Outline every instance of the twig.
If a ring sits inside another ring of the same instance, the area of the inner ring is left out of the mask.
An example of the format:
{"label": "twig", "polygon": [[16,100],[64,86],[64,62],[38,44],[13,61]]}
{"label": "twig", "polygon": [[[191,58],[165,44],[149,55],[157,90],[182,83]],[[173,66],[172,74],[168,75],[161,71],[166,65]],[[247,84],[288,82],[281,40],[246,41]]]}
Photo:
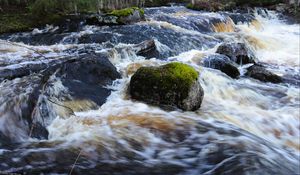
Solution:
{"label": "twig", "polygon": [[70,170],[69,175],[72,175],[73,169],[74,169],[79,158],[82,152],[82,149],[81,149],[73,165],[72,164],[71,172]]}

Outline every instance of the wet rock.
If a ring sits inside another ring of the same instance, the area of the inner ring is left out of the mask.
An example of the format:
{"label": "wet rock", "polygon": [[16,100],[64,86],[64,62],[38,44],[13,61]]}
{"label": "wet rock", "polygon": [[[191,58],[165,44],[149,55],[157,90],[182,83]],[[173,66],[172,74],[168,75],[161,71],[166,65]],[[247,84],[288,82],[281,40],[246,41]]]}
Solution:
{"label": "wet rock", "polygon": [[154,40],[148,40],[146,41],[145,41],[141,43],[137,44],[133,46],[135,51],[137,55],[142,56],[148,59],[153,58],[158,58],[160,54],[159,51],[158,51]]}
{"label": "wet rock", "polygon": [[100,106],[106,101],[106,97],[110,95],[111,90],[104,86],[112,84],[112,81],[118,78],[120,78],[120,74],[118,73],[116,69],[107,58],[99,57],[96,55],[89,55],[77,60],[71,60],[58,67],[59,72],[56,70],[55,76],[60,78],[61,83],[67,88],[69,93],[73,97],[69,100],[90,100],[94,102]]}
{"label": "wet rock", "polygon": [[254,53],[243,43],[223,43],[223,44],[219,46],[216,52],[217,53],[222,54],[227,56],[233,61],[239,64],[244,64],[255,63],[256,61],[256,59]]}
{"label": "wet rock", "polygon": [[120,78],[120,75],[108,59],[102,55],[92,55],[88,54],[63,61],[56,61],[56,64],[49,64],[47,69],[40,70],[37,74],[32,73],[22,77],[11,80],[3,81],[1,84],[2,89],[0,92],[0,122],[9,123],[10,127],[1,127],[0,132],[3,136],[7,137],[12,141],[17,141],[25,139],[29,137],[33,137],[41,139],[47,139],[48,133],[47,128],[57,116],[66,117],[75,113],[73,112],[94,109],[104,104],[111,91],[107,86],[112,84],[115,79]]}
{"label": "wet rock", "polygon": [[151,104],[163,106],[168,107],[175,107],[179,108],[183,110],[197,110],[201,105],[203,99],[204,93],[202,88],[198,81],[198,73],[191,67],[187,65],[180,63],[172,63],[157,67],[143,67],[139,69],[132,77],[130,83],[130,93],[133,99],[143,101]]}
{"label": "wet rock", "polygon": [[250,23],[255,20],[255,16],[253,14],[245,13],[223,13],[229,16],[235,24],[244,23]]}
{"label": "wet rock", "polygon": [[210,55],[204,58],[203,63],[205,67],[208,67],[213,69],[217,69],[223,72],[227,75],[233,78],[238,78],[240,75],[239,68],[238,70],[238,65],[236,64],[232,61],[227,56],[219,54],[212,54],[214,55]]}
{"label": "wet rock", "polygon": [[136,8],[126,8],[128,9],[116,10],[111,13],[111,14],[118,17],[118,22],[121,24],[130,24],[138,22],[143,20],[144,18],[144,11],[142,9]]}
{"label": "wet rock", "polygon": [[82,36],[79,38],[78,39],[78,43],[82,44],[82,43],[86,44],[87,43],[103,43],[109,41],[113,38],[113,34],[108,32],[99,33],[101,32],[94,34],[86,34]]}
{"label": "wet rock", "polygon": [[257,8],[256,10],[258,15],[262,16],[264,18],[269,18],[270,17],[268,12],[267,9],[263,8]]}
{"label": "wet rock", "polygon": [[299,0],[297,5],[296,1],[290,1],[290,4],[284,3],[276,4],[278,5],[274,6],[273,10],[275,10],[283,14],[282,18],[288,23],[293,24],[299,24],[300,22],[300,5]]}
{"label": "wet rock", "polygon": [[79,32],[83,27],[84,21],[86,18],[86,16],[84,15],[80,15],[76,14],[78,15],[68,15],[63,18],[59,21],[55,23],[54,22],[54,26],[58,26],[57,32],[63,33],[66,32]]}
{"label": "wet rock", "polygon": [[71,57],[65,57],[61,58],[49,58],[48,60],[40,58],[41,59],[31,60],[26,63],[19,64],[19,62],[14,63],[10,65],[7,65],[3,67],[0,67],[0,81],[7,80],[11,80],[17,78],[19,78],[30,75],[30,74],[37,73],[45,69],[56,66],[56,65],[60,65],[69,60],[73,60],[77,58]]}
{"label": "wet rock", "polygon": [[251,78],[257,79],[264,82],[280,83],[282,82],[282,78],[279,76],[271,72],[262,66],[258,65],[254,65],[250,67],[247,70],[246,76],[253,77]]}
{"label": "wet rock", "polygon": [[21,42],[25,44],[34,45],[38,46],[39,45],[53,45],[61,42],[64,38],[68,36],[68,34],[67,33],[51,32],[47,32],[45,33],[41,33],[35,34],[29,33],[31,34],[16,34],[16,36],[10,41],[17,42]]}
{"label": "wet rock", "polygon": [[86,24],[91,25],[96,25],[100,26],[109,25],[109,26],[113,25],[117,25],[119,24],[117,20],[118,20],[118,17],[110,15],[95,15],[88,17],[86,20]]}
{"label": "wet rock", "polygon": [[109,25],[118,25],[131,24],[137,22],[138,22],[144,19],[144,12],[142,9],[131,7],[133,8],[128,8],[119,10],[115,10],[110,13],[102,15],[95,15],[91,16],[86,19],[86,23],[89,25],[96,25],[100,26]]}

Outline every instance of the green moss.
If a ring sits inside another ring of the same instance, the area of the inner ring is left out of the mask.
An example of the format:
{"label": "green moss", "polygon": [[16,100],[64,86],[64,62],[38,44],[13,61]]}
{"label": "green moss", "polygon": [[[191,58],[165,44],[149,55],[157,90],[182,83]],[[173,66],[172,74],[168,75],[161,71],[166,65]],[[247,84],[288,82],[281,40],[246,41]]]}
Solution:
{"label": "green moss", "polygon": [[139,11],[141,16],[145,15],[144,14],[144,10],[137,7],[130,7],[132,8],[127,8],[118,10],[114,10],[110,13],[108,14],[111,15],[119,17],[125,17],[133,14],[135,10],[138,10]]}
{"label": "green moss", "polygon": [[190,9],[194,9],[194,5],[190,3],[185,6]]}
{"label": "green moss", "polygon": [[44,26],[47,24],[53,24],[56,22],[57,22],[63,18],[63,16],[57,15],[56,14],[49,16],[45,16],[42,18],[33,16],[29,14],[6,14],[0,16],[0,33],[5,33],[22,32],[29,31],[35,28],[39,27]]}
{"label": "green moss", "polygon": [[[177,92],[177,95],[181,97],[179,98],[185,99],[188,94],[188,92],[192,84],[197,80],[198,76],[198,72],[190,66],[188,65],[176,62],[174,62],[158,67],[144,67],[140,68],[137,72],[137,76],[144,78],[143,79],[141,83],[144,84],[149,84],[148,88],[149,87],[153,86],[159,87],[160,91],[160,93],[165,94],[167,94],[171,92]],[[165,100],[169,100],[167,97]],[[146,91],[150,91],[152,90],[148,90]],[[134,76],[133,79],[135,78]]]}
{"label": "green moss", "polygon": [[194,82],[198,77],[198,73],[195,69],[188,65],[176,62],[172,62],[174,63],[170,63],[163,66],[161,68],[166,75],[172,79],[176,79],[181,80],[183,81],[181,82],[189,86],[193,84]]}
{"label": "green moss", "polygon": [[26,31],[32,28],[31,23],[29,19],[28,15],[12,14],[9,15],[1,15],[0,18],[0,33],[18,32],[22,31]]}
{"label": "green moss", "polygon": [[141,15],[142,16],[144,16],[145,12],[144,9],[138,8]]}

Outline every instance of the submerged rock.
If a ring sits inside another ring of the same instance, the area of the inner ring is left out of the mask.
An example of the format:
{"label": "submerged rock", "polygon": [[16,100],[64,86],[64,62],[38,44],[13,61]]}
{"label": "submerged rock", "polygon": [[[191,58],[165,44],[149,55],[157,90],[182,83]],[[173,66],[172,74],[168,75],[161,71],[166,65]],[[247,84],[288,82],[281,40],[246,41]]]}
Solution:
{"label": "submerged rock", "polygon": [[204,93],[202,88],[198,81],[198,72],[191,67],[187,65],[180,63],[175,62],[158,67],[143,67],[139,69],[132,77],[130,83],[130,93],[133,99],[134,99],[157,105],[173,107],[177,107],[183,110],[197,110],[201,105],[203,99]]}
{"label": "submerged rock", "polygon": [[138,22],[144,19],[144,11],[145,10],[134,7],[130,8],[128,8],[119,10],[115,10],[110,13],[103,15],[95,15],[91,16],[86,19],[86,23],[89,25],[96,25],[100,26],[107,25],[118,25],[131,24],[137,22]]}
{"label": "submerged rock", "polygon": [[233,61],[239,64],[244,64],[255,63],[256,61],[256,59],[254,53],[249,49],[247,47],[244,43],[224,43],[220,45],[217,50],[216,53],[222,54],[227,56]]}
{"label": "submerged rock", "polygon": [[262,66],[256,65],[250,66],[247,70],[246,76],[253,77],[251,78],[257,79],[264,82],[280,83],[282,82],[282,78],[279,76],[271,72]]}
{"label": "submerged rock", "polygon": [[239,68],[238,70],[238,65],[237,65],[232,61],[227,56],[219,54],[212,54],[214,55],[210,55],[206,57],[205,56],[203,63],[205,67],[209,67],[210,68],[219,70],[223,72],[227,75],[233,78],[238,78],[240,75]]}

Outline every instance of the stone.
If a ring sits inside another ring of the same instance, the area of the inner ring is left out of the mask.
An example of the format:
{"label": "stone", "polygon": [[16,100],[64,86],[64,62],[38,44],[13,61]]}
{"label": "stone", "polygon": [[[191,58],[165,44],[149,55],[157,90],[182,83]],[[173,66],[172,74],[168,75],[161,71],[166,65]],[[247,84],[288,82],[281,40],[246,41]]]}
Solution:
{"label": "stone", "polygon": [[6,81],[1,82],[2,87],[0,94],[0,105],[1,111],[0,121],[14,126],[8,127],[0,128],[0,136],[8,139],[12,142],[17,142],[32,137],[40,139],[48,139],[48,133],[47,128],[57,116],[63,117],[67,117],[74,114],[74,112],[84,111],[98,108],[105,103],[112,90],[106,86],[111,85],[113,81],[121,77],[117,70],[107,57],[99,54],[87,54],[76,57],[54,61],[55,63],[48,64],[48,67],[40,66],[35,67],[35,73],[25,71],[17,75],[6,77]]}
{"label": "stone", "polygon": [[240,75],[239,68],[238,70],[238,65],[232,61],[227,56],[219,54],[213,54],[206,56],[203,60],[203,65],[206,67],[219,70],[229,76],[233,78],[238,78]]}
{"label": "stone", "polygon": [[233,43],[224,43],[219,46],[216,52],[217,53],[222,54],[227,56],[233,61],[238,64],[244,64],[255,63],[256,61],[256,59],[254,53],[243,43],[237,43],[231,42]]}
{"label": "stone", "polygon": [[204,93],[202,88],[198,80],[198,72],[188,65],[176,62],[174,62],[158,67],[141,67],[132,77],[130,83],[130,94],[133,99],[156,105],[177,108],[184,110],[191,111],[197,110],[201,105],[203,99]]}
{"label": "stone", "polygon": [[273,73],[262,66],[258,65],[253,65],[247,69],[247,73],[245,75],[255,79],[259,80],[263,82],[280,83],[282,82],[282,78],[279,76]]}
{"label": "stone", "polygon": [[132,8],[127,8],[118,10],[114,10],[110,13],[99,15],[93,15],[89,17],[87,17],[86,22],[86,24],[91,25],[103,26],[108,25],[108,26],[117,25],[123,25],[130,24],[138,22],[142,20],[144,20],[144,10],[136,7],[130,7]]}
{"label": "stone", "polygon": [[147,59],[154,58],[158,58],[160,55],[159,51],[158,51],[154,40],[152,38],[151,40],[147,40],[141,43],[134,45],[133,47],[137,55],[145,57]]}

